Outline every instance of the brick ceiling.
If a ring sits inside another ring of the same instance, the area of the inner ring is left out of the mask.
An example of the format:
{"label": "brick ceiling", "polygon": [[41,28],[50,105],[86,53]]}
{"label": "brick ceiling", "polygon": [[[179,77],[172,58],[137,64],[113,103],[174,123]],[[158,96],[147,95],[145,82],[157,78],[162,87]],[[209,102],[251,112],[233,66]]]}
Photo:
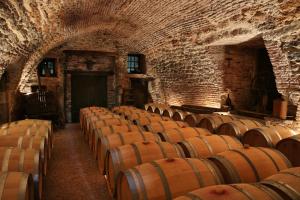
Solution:
{"label": "brick ceiling", "polygon": [[[190,36],[194,33],[203,33],[214,30],[218,24],[218,26],[230,18],[234,20],[239,21],[238,15],[247,18],[247,23],[260,18],[264,19],[265,15],[256,12],[255,6],[261,6],[255,0],[251,1],[235,0],[233,1],[223,0],[153,0],[149,1],[143,0],[0,0],[0,67],[7,66],[21,58],[29,58],[32,53],[38,51],[45,52],[73,38],[82,35],[87,38],[89,33],[94,36],[94,32],[101,31],[117,42],[125,45],[129,45],[142,50],[162,43],[166,40],[170,40],[180,34]],[[295,1],[278,1],[279,3],[275,5],[273,0],[261,0],[267,14],[275,19],[283,16],[284,12],[291,13],[296,12],[290,7],[295,7]],[[290,6],[279,7],[286,2],[290,2]]]}

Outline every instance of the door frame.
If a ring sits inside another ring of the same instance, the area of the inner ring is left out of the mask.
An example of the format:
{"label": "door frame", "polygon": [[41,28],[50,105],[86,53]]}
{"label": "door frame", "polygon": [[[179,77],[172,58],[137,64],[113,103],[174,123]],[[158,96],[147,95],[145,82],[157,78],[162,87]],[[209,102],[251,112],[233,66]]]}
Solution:
{"label": "door frame", "polygon": [[[106,81],[106,87],[105,85],[106,91],[105,90],[106,99],[106,103],[105,107],[109,106],[108,105],[108,85],[107,80],[108,82],[108,76],[109,76],[113,74],[112,72],[108,72],[90,71],[72,70],[71,70],[65,70],[65,78],[66,82],[70,82],[68,84],[70,84],[69,87],[64,87],[65,89],[65,98],[64,102],[65,106],[65,116],[71,115],[70,117],[71,121],[69,120],[67,121],[72,122],[72,77],[73,75],[84,76],[97,76],[104,77]],[[71,102],[71,106],[69,111],[66,109],[68,105],[67,106],[67,101],[70,100]],[[70,92],[70,96],[68,100],[67,96],[68,92]],[[69,74],[69,79],[68,77]],[[67,83],[65,84],[67,85]],[[69,112],[71,113],[68,113]]]}

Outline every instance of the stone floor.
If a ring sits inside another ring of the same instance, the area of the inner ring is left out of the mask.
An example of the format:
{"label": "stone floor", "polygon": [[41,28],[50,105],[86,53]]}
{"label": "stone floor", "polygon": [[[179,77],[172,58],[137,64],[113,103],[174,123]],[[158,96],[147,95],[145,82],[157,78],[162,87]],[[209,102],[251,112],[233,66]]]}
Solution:
{"label": "stone floor", "polygon": [[104,178],[100,174],[97,169],[97,165],[95,160],[91,155],[91,153],[87,144],[84,140],[80,130],[80,126],[77,124],[68,124],[66,128],[55,133],[54,146],[51,159],[48,166],[48,171],[44,193],[44,200],[106,200],[110,199],[106,187]]}

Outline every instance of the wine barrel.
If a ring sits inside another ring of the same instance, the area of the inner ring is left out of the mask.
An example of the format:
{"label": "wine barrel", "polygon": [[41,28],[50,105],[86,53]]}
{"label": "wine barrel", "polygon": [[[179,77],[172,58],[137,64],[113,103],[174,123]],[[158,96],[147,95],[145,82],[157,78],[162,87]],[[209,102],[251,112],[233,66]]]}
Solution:
{"label": "wine barrel", "polygon": [[104,113],[102,114],[94,114],[90,116],[86,119],[87,123],[86,121],[87,127],[87,131],[88,131],[92,130],[97,122],[101,121],[99,125],[102,124],[106,123],[106,122],[111,120],[113,119],[124,120],[124,118],[119,115],[117,115],[113,113]]}
{"label": "wine barrel", "polygon": [[151,106],[150,104],[147,110],[149,112],[154,113],[154,111],[157,105],[160,105],[156,103],[152,103]]}
{"label": "wine barrel", "polygon": [[209,186],[207,187],[192,191],[184,195],[174,199],[175,200],[261,200],[259,199],[266,200],[283,200],[278,194],[269,188],[261,184],[257,183],[255,184],[241,184],[221,185]]}
{"label": "wine barrel", "polygon": [[241,139],[244,133],[251,129],[257,128],[263,126],[261,123],[254,120],[242,119],[238,119],[240,120],[236,120],[220,125],[216,132],[217,134],[224,135],[228,135],[236,137],[240,139]]}
{"label": "wine barrel", "polygon": [[132,116],[136,118],[140,116],[147,115],[155,115],[152,113],[150,113],[144,110],[138,109],[136,110],[127,110],[122,113],[122,115],[126,118],[124,119],[128,119]]}
{"label": "wine barrel", "polygon": [[114,107],[112,110],[113,112],[118,114],[121,115],[126,111],[130,110],[135,111],[141,110],[137,108],[132,106],[121,106],[119,107]]}
{"label": "wine barrel", "polygon": [[[91,129],[91,124],[95,122],[93,121],[99,121],[102,119],[98,119],[100,118],[94,114],[96,113],[94,113],[88,116],[86,116],[84,124],[84,129],[85,127],[84,134],[86,135],[90,133]],[[106,112],[101,114],[105,116],[106,115],[107,115],[111,116],[111,112]],[[107,118],[110,119],[111,119],[111,117]],[[86,139],[88,139],[87,136]]]}
{"label": "wine barrel", "polygon": [[135,120],[133,120],[133,123],[141,127],[143,127],[150,124],[154,122],[165,121],[170,121],[171,119],[163,117],[159,115],[157,116],[145,116]]}
{"label": "wine barrel", "polygon": [[154,108],[154,113],[161,115],[163,114],[163,112],[166,108],[170,108],[169,107],[168,105],[156,105],[155,110]]}
{"label": "wine barrel", "polygon": [[154,122],[145,126],[144,127],[146,131],[149,131],[154,133],[163,132],[164,132],[169,129],[176,128],[180,128],[187,127],[187,124],[183,122],[175,121],[161,121],[157,122]]}
{"label": "wine barrel", "polygon": [[48,120],[29,119],[24,119],[26,120],[22,120],[6,123],[7,124],[2,124],[0,128],[4,128],[16,126],[46,126],[50,129],[48,130],[52,130],[52,122]]}
{"label": "wine barrel", "polygon": [[172,117],[173,120],[178,121],[184,121],[184,118],[189,114],[191,113],[184,111],[180,110],[176,110],[175,112],[174,110],[174,113]]}
{"label": "wine barrel", "polygon": [[105,173],[107,176],[108,184],[108,188],[114,193],[114,188],[116,181],[118,175],[121,170],[123,171],[131,168],[138,165],[163,158],[167,158],[184,157],[184,154],[179,146],[172,144],[164,142],[148,142],[144,142],[134,143],[117,147],[109,150],[106,156],[105,163]]}
{"label": "wine barrel", "polygon": [[148,111],[149,106],[153,103],[149,103],[144,105],[144,110]]}
{"label": "wine barrel", "polygon": [[149,162],[135,167],[120,173],[120,174],[117,180],[117,185],[116,196],[118,200],[141,199],[145,199],[168,200],[179,196],[196,189],[212,185],[223,184],[223,179],[219,171],[212,162],[206,159],[194,159],[172,158],[168,158]]}
{"label": "wine barrel", "polygon": [[241,143],[235,138],[230,136],[220,135],[213,135],[209,136],[201,136],[189,138],[184,141],[179,142],[180,147],[181,146],[185,153],[186,157],[195,158],[204,158],[215,155],[222,152],[233,149],[238,149],[243,147]]}
{"label": "wine barrel", "polygon": [[277,173],[279,171],[291,167],[291,164],[285,156],[278,151],[274,149],[258,147],[248,147],[241,149],[235,149],[220,153],[215,156],[209,157],[219,168],[227,184],[236,183],[248,183],[257,182],[262,180],[267,177]]}
{"label": "wine barrel", "polygon": [[162,116],[169,117],[167,118],[172,118],[174,113],[176,110],[169,107],[167,108],[165,108],[162,113]]}
{"label": "wine barrel", "polygon": [[131,121],[132,122],[133,122],[140,119],[145,117],[149,118],[154,117],[159,117],[161,116],[153,113],[151,113],[144,111],[145,112],[140,112],[134,113],[130,115],[127,116],[127,119]]}
{"label": "wine barrel", "polygon": [[193,127],[197,127],[199,123],[201,120],[202,119],[206,117],[213,115],[211,114],[196,114],[190,113],[186,115],[184,119],[184,120],[189,126]]}
{"label": "wine barrel", "polygon": [[289,137],[278,142],[276,146],[276,149],[283,153],[291,162],[293,166],[299,166],[300,168],[300,134],[297,134],[297,135],[290,137]]}
{"label": "wine barrel", "polygon": [[99,121],[95,122],[94,125],[90,131],[88,137],[88,141],[91,148],[93,148],[94,140],[97,131],[99,134],[99,130],[103,130],[100,128],[105,127],[110,127],[112,125],[119,126],[123,125],[127,125],[127,127],[132,127],[130,126],[131,122],[130,121],[123,119],[117,119],[113,118],[115,119],[106,119]]}
{"label": "wine barrel", "polygon": [[46,172],[44,169],[43,162],[41,158],[40,151],[39,151],[32,149],[24,149],[8,147],[0,147],[0,160],[1,172],[24,172],[33,175],[34,187],[36,197],[39,197],[40,200],[42,196],[43,186],[43,178]]}
{"label": "wine barrel", "polygon": [[261,183],[275,191],[284,199],[287,200],[287,199],[291,200],[300,199],[300,167],[295,167],[297,168],[292,168],[280,171],[280,172],[263,180]]}
{"label": "wine barrel", "polygon": [[209,130],[210,132],[214,133],[215,131],[221,124],[226,123],[232,121],[236,120],[235,119],[234,117],[226,115],[213,115],[204,118],[200,121],[198,127],[205,128]]}
{"label": "wine barrel", "polygon": [[113,148],[127,144],[130,144],[135,142],[152,141],[157,141],[157,142],[161,141],[158,135],[152,134],[154,133],[142,131],[140,129],[140,131],[120,132],[102,137],[100,143],[98,143],[97,155],[98,161],[98,166],[100,170],[100,173],[104,168],[104,159],[106,154],[108,150]]}
{"label": "wine barrel", "polygon": [[94,153],[95,158],[97,155],[98,144],[100,144],[102,139],[102,137],[112,134],[118,133],[118,132],[122,133],[123,132],[138,131],[142,131],[142,130],[139,126],[133,125],[127,124],[129,125],[124,125],[118,126],[114,125],[102,127],[97,129],[95,129],[94,134],[94,141],[92,144],[92,150]]}
{"label": "wine barrel", "polygon": [[244,144],[248,144],[252,146],[269,147],[275,147],[278,142],[283,139],[296,135],[297,133],[291,129],[287,127],[286,127],[278,125],[274,126],[262,127],[250,130],[245,133],[242,139],[242,140]]}
{"label": "wine barrel", "polygon": [[44,163],[44,170],[46,173],[47,166],[47,162],[49,158],[49,152],[47,139],[45,137],[35,136],[34,137],[28,136],[7,135],[6,135],[2,136],[0,136],[0,147],[16,147],[24,149],[34,149],[40,151],[41,151],[41,156]]}
{"label": "wine barrel", "polygon": [[0,173],[0,196],[1,200],[34,200],[34,191],[32,177],[31,175],[26,173],[20,172],[3,172],[5,173]]}
{"label": "wine barrel", "polygon": [[163,142],[164,141],[171,143],[177,143],[181,141],[185,140],[192,137],[201,136],[207,136],[212,134],[206,129],[190,127],[187,127],[183,128],[178,128],[168,129],[163,132],[158,132],[158,134]]}
{"label": "wine barrel", "polygon": [[37,136],[46,137],[48,141],[49,145],[49,146],[52,150],[53,146],[53,134],[51,134],[47,127],[43,126],[35,127],[37,126],[29,126],[31,127],[25,126],[14,126],[16,127],[11,127],[4,129],[0,129],[0,135],[9,135],[28,136]]}

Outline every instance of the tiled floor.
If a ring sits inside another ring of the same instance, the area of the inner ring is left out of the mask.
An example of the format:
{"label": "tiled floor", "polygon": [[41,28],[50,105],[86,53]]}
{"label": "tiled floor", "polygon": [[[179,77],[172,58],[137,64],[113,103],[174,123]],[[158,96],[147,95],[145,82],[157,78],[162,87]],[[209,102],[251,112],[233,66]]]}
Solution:
{"label": "tiled floor", "polygon": [[55,133],[54,146],[51,159],[49,162],[48,171],[44,193],[44,200],[106,200],[110,199],[107,192],[104,178],[98,171],[96,161],[92,156],[88,146],[84,140],[78,124],[68,124],[66,128]]}

